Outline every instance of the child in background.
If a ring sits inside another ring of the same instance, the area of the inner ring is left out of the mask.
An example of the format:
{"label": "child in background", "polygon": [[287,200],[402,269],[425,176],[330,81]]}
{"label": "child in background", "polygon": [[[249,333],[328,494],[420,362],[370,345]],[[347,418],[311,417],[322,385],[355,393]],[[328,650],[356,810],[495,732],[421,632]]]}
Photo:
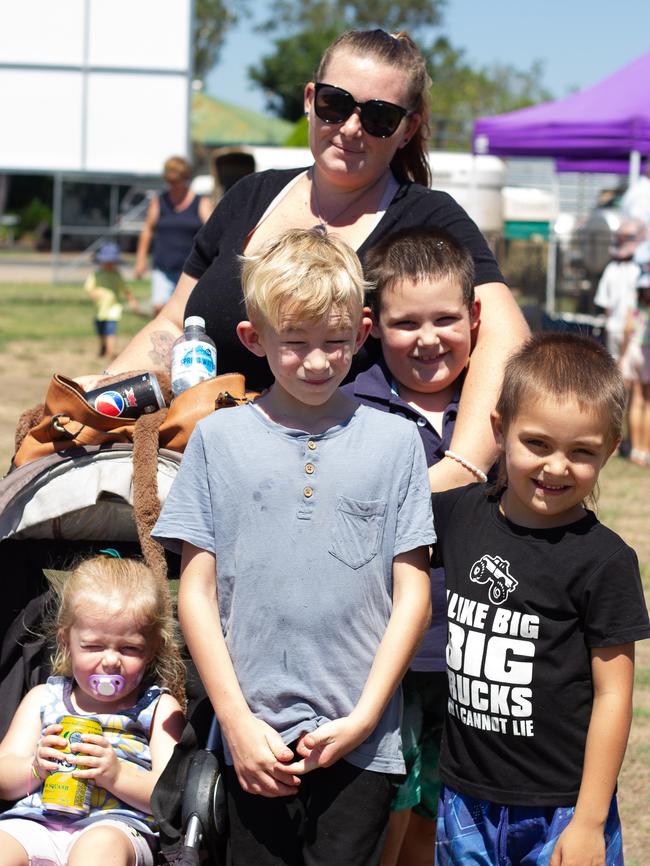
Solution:
{"label": "child in background", "polygon": [[381,856],[391,794],[390,774],[404,772],[399,729],[400,705],[399,683],[430,619],[428,548],[433,539],[427,471],[421,441],[413,425],[353,402],[338,388],[372,325],[362,314],[366,285],[358,258],[348,244],[318,229],[288,231],[244,263],[243,282],[248,320],[238,324],[238,336],[251,352],[267,359],[276,381],[255,403],[215,413],[197,424],[153,535],[169,546],[183,545],[179,614],[186,640],[218,718],[225,741],[227,790],[233,866],[321,863],[336,866],[376,866]]}
{"label": "child in background", "polygon": [[[428,466],[436,465],[448,452],[454,428],[461,389],[470,354],[473,331],[478,327],[480,308],[474,296],[474,270],[472,256],[449,234],[433,227],[398,231],[373,248],[366,257],[366,274],[376,288],[370,295],[374,323],[371,333],[381,341],[383,360],[358,376],[341,390],[368,406],[403,417],[415,423],[424,446]],[[447,681],[445,657],[447,630],[444,571],[439,568],[431,570],[432,621],[403,681],[404,705],[402,731],[407,777],[395,790],[382,866],[433,863],[436,816],[440,785],[438,769],[441,736],[447,701]],[[468,477],[484,477],[478,468],[468,469]]]}
{"label": "child in background", "polygon": [[616,361],[621,357],[621,349],[628,312],[635,307],[636,299],[636,285],[640,270],[639,266],[633,257],[636,249],[645,236],[644,224],[637,220],[628,219],[622,222],[615,235],[614,242],[610,248],[612,259],[606,267],[600,279],[594,299],[594,305],[605,309],[607,347]]}
{"label": "child in background", "polygon": [[124,300],[135,306],[135,300],[118,269],[121,259],[119,247],[114,243],[108,243],[101,246],[95,255],[95,261],[100,267],[86,279],[84,288],[95,304],[95,326],[99,341],[99,358],[105,358],[110,362],[116,355],[116,339],[118,323],[121,318]]}
{"label": "child in background", "polygon": [[[150,805],[151,792],[183,731],[184,670],[175,641],[168,590],[145,565],[136,561],[100,556],[82,562],[60,587],[55,627],[58,650],[53,662],[54,676],[31,690],[22,701],[0,747],[0,798],[11,800],[22,797],[10,810],[0,815],[0,866],[27,866],[32,863],[75,864],[99,863],[153,866],[157,841]],[[68,742],[62,738],[60,720],[68,715],[100,721],[103,735],[84,734],[74,749],[77,768],[72,777],[94,782],[89,815],[83,817],[43,811],[42,784],[49,773],[57,771],[61,750]]]}
{"label": "child in background", "polygon": [[438,540],[434,556],[444,567],[447,580],[449,633],[447,652],[449,699],[441,757],[442,787],[436,841],[436,865],[602,864],[618,866],[623,863],[620,822],[614,793],[631,723],[635,641],[650,636],[650,629],[636,555],[617,535],[602,525],[584,503],[593,497],[600,471],[620,440],[626,395],[621,375],[609,353],[592,339],[564,333],[538,333],[509,360],[492,424],[502,455],[502,477],[494,490],[475,485],[432,495]]}
{"label": "child in background", "polygon": [[631,395],[628,416],[628,422],[631,446],[629,460],[641,466],[650,466],[650,242],[642,245],[643,249],[636,257],[642,271],[637,284],[637,305],[628,314],[622,350],[621,370]]}

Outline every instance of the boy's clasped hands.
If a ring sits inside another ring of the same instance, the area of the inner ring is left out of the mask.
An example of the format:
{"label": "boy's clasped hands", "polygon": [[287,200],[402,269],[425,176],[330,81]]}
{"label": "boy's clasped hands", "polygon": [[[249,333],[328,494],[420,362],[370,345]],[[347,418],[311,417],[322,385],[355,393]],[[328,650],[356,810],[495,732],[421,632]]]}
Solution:
{"label": "boy's clasped hands", "polygon": [[228,740],[240,784],[246,792],[269,797],[292,796],[301,781],[300,777],[314,770],[330,766],[354,749],[365,740],[373,726],[353,714],[327,722],[310,732],[302,734],[297,740],[294,751],[285,744],[277,731],[265,722],[252,716],[239,726],[236,734],[230,736]]}

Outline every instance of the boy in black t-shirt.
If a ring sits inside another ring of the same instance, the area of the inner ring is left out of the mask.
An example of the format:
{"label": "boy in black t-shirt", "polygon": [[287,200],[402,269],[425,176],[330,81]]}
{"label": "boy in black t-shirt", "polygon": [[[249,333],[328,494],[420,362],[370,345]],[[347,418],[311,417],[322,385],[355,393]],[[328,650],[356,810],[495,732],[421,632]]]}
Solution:
{"label": "boy in black t-shirt", "polygon": [[592,496],[600,471],[619,441],[626,399],[622,379],[611,356],[591,339],[563,333],[537,334],[510,359],[493,419],[494,432],[502,453],[501,477],[492,493],[476,484],[432,496],[437,534],[436,561],[445,568],[447,583],[449,702],[441,759],[441,789],[436,846],[436,866],[463,864],[608,864],[623,864],[621,834],[614,792],[627,741],[631,717],[635,641],[650,636],[650,628],[635,552],[582,504]]}

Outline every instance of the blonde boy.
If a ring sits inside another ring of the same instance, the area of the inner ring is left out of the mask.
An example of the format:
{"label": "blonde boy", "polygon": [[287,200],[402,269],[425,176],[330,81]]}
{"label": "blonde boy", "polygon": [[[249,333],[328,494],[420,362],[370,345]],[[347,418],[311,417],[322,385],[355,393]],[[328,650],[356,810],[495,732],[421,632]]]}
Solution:
{"label": "blonde boy", "polygon": [[172,547],[182,542],[183,556],[179,603],[180,622],[225,737],[233,865],[327,863],[355,866],[379,862],[390,797],[390,774],[402,772],[398,685],[430,616],[427,546],[433,539],[426,465],[417,430],[400,419],[388,418],[349,399],[337,389],[371,326],[361,313],[366,284],[357,257],[345,243],[318,230],[291,230],[243,264],[243,283],[248,319],[237,326],[241,341],[256,355],[267,358],[276,383],[253,404],[214,414],[197,426],[154,534]]}

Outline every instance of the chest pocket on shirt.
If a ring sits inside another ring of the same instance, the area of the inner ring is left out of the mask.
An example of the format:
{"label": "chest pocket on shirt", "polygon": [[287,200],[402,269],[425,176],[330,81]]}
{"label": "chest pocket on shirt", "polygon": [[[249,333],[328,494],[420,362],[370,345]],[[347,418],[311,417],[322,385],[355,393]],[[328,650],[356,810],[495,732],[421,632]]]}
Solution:
{"label": "chest pocket on shirt", "polygon": [[329,552],[338,559],[354,569],[359,568],[370,561],[379,552],[385,519],[387,503],[383,500],[362,501],[339,495],[334,524],[331,533]]}

